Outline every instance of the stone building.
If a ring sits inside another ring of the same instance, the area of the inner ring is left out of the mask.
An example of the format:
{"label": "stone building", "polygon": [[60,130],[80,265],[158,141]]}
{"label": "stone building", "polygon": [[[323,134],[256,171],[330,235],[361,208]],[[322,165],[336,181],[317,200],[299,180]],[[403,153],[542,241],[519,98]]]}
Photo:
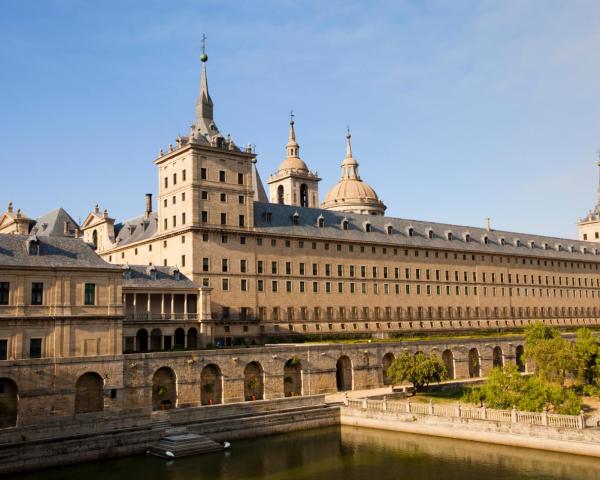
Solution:
{"label": "stone building", "polygon": [[97,207],[82,224],[83,236],[111,264],[149,265],[176,268],[198,286],[212,289],[210,309],[215,324],[211,330],[218,345],[285,335],[364,334],[387,336],[418,330],[451,330],[520,328],[527,319],[541,319],[553,325],[596,324],[598,315],[600,249],[596,243],[440,223],[385,217],[385,206],[373,188],[360,178],[348,131],[341,178],[317,208],[319,178],[301,158],[292,116],[285,160],[269,179],[269,202],[257,170],[255,153],[251,147],[241,148],[220,133],[213,118],[214,106],[208,91],[206,60],[203,56],[200,94],[196,104],[196,119],[187,137],[180,137],[155,159],[159,182],[157,210],[153,212],[151,196],[147,196],[144,215],[118,224]]}

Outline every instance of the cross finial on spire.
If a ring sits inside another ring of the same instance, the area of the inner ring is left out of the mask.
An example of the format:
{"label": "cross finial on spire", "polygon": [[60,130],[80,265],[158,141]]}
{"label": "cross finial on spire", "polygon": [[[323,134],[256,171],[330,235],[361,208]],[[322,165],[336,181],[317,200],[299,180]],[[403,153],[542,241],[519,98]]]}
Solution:
{"label": "cross finial on spire", "polygon": [[290,114],[290,125],[294,125],[294,113],[293,109],[291,109]]}
{"label": "cross finial on spire", "polygon": [[351,135],[349,126],[348,124],[346,134],[347,146],[347,150],[346,157],[348,158],[352,158],[351,143],[350,138],[351,140]]}
{"label": "cross finial on spire", "polygon": [[206,53],[206,42],[207,38],[205,34],[203,33],[201,40],[201,45],[202,51],[201,60],[202,62],[206,62],[208,58],[207,54]]}

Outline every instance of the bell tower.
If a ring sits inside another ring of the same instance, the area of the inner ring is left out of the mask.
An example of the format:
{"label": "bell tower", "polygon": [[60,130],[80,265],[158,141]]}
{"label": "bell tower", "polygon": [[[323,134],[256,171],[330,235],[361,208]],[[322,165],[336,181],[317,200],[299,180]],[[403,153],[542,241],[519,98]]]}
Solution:
{"label": "bell tower", "polygon": [[[580,240],[589,241],[600,242],[600,177],[597,192],[597,202],[593,210],[590,211],[584,218],[580,218],[578,222],[578,231]],[[598,152],[598,160],[597,165],[600,171],[600,152]]]}
{"label": "bell tower", "polygon": [[286,157],[279,167],[277,171],[268,178],[270,202],[279,204],[292,205],[304,207],[318,208],[319,203],[318,192],[318,182],[321,180],[316,172],[310,172],[306,164],[300,157],[299,153],[300,147],[296,140],[294,115],[292,110],[290,117],[290,127],[289,138],[286,148]]}

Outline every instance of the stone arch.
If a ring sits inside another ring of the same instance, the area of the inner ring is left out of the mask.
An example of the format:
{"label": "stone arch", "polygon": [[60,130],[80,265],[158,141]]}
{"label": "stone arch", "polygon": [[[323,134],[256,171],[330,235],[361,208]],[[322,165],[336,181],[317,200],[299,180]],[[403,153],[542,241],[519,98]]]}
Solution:
{"label": "stone arch", "polygon": [[137,351],[147,351],[148,349],[148,332],[147,330],[142,328],[137,331],[136,336],[136,347]]}
{"label": "stone arch", "polygon": [[174,333],[174,348],[178,349],[182,349],[185,348],[185,341],[186,337],[185,330],[182,328],[177,328]]}
{"label": "stone arch", "polygon": [[244,372],[244,396],[245,400],[262,400],[264,397],[264,372],[261,364],[255,360],[246,365]]}
{"label": "stone arch", "polygon": [[187,347],[192,349],[197,348],[198,348],[198,333],[197,328],[193,327],[188,330],[187,335]]}
{"label": "stone arch", "polygon": [[493,350],[492,359],[492,366],[495,367],[503,367],[504,363],[504,356],[502,350],[500,346],[496,346]]}
{"label": "stone arch", "polygon": [[481,377],[481,365],[480,356],[477,348],[471,348],[468,354],[468,358],[469,376],[470,378]]}
{"label": "stone arch", "polygon": [[277,189],[277,203],[280,204],[284,204],[285,202],[284,193],[284,189],[283,185],[279,185]]}
{"label": "stone arch", "polygon": [[77,380],[75,387],[75,395],[74,414],[84,413],[99,412],[104,411],[104,380],[101,375],[95,372],[87,372],[80,376]]}
{"label": "stone arch", "polygon": [[524,349],[522,345],[518,345],[516,348],[515,353],[515,359],[517,367],[519,372],[526,372],[526,364],[524,358]]}
{"label": "stone arch", "polygon": [[307,185],[304,183],[300,185],[300,206],[304,207],[308,207],[308,189]]}
{"label": "stone arch", "polygon": [[447,373],[447,378],[451,380],[455,378],[455,364],[453,352],[449,349],[446,349],[442,355],[442,359],[446,367]]}
{"label": "stone arch", "polygon": [[160,329],[159,328],[155,328],[151,331],[150,336],[150,349],[153,351],[158,351],[162,349],[162,333]]}
{"label": "stone arch", "polygon": [[176,379],[175,372],[169,367],[161,367],[154,373],[152,381],[152,408],[154,411],[159,410],[166,410],[175,407],[177,402]]}
{"label": "stone arch", "polygon": [[19,401],[18,388],[15,382],[8,378],[0,378],[0,429],[12,427],[16,426],[18,417],[18,405]]}
{"label": "stone arch", "polygon": [[394,359],[395,358],[393,353],[389,352],[383,356],[382,361],[383,384],[386,385],[390,385],[392,384],[392,380],[389,376],[387,372],[387,371]]}
{"label": "stone arch", "polygon": [[208,364],[201,370],[201,405],[207,405],[218,404],[222,403],[222,385],[223,377],[220,368],[215,364]]}
{"label": "stone arch", "polygon": [[353,374],[352,363],[349,357],[343,354],[336,362],[336,385],[338,391],[347,391],[353,389]]}
{"label": "stone arch", "polygon": [[298,396],[302,396],[302,365],[300,359],[296,357],[294,357],[286,361],[284,368],[284,397]]}

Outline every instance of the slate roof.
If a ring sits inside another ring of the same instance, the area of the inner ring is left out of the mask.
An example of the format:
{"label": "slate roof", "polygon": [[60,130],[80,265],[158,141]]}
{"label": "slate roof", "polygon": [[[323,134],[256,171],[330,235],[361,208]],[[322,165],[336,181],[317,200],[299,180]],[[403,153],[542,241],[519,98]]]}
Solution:
{"label": "slate roof", "polygon": [[67,235],[74,236],[76,231],[79,227],[78,223],[62,208],[58,208],[36,219],[36,223],[31,233],[35,233],[38,236],[65,236],[65,222],[69,222],[69,230]]}
{"label": "slate roof", "polygon": [[[580,261],[600,261],[600,244],[576,240],[487,229],[456,225],[379,216],[358,214],[267,203],[254,202],[254,220],[255,230],[260,233],[299,236],[323,240],[377,243],[402,247],[415,247],[456,250],[472,252],[543,257],[551,259],[564,259]],[[321,215],[324,220],[324,227],[318,227],[318,219]],[[348,231],[342,228],[343,219],[348,219]],[[293,225],[293,215],[298,213],[298,225]],[[365,223],[370,223],[371,232],[365,231]],[[386,233],[389,225],[392,230],[391,234]],[[488,244],[484,242],[484,237],[488,237]],[[431,229],[433,238],[428,238]],[[447,239],[450,232],[453,240]],[[408,232],[412,228],[412,237]]]}
{"label": "slate roof", "polygon": [[[175,274],[177,269],[173,267],[138,265],[120,266],[123,270],[123,287],[147,288],[150,289],[158,288],[165,289],[198,289],[199,287],[191,280],[183,274],[179,272],[179,279],[176,279]],[[152,278],[152,269],[154,269],[156,276],[155,280]]]}
{"label": "slate roof", "polygon": [[155,235],[157,228],[157,212],[151,212],[147,220],[144,215],[116,224],[115,227],[116,242],[115,247],[119,247],[147,239]]}
{"label": "slate roof", "polygon": [[[0,267],[10,266],[21,267],[58,268],[97,268],[109,270],[117,270],[121,267],[108,264],[97,255],[90,246],[81,239],[62,237],[7,234],[0,234]],[[30,254],[28,248],[28,240],[36,239],[39,244],[39,254]]]}

